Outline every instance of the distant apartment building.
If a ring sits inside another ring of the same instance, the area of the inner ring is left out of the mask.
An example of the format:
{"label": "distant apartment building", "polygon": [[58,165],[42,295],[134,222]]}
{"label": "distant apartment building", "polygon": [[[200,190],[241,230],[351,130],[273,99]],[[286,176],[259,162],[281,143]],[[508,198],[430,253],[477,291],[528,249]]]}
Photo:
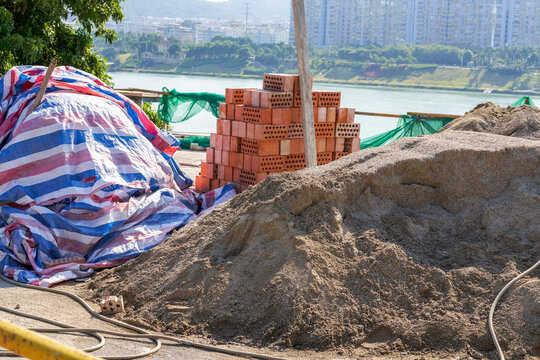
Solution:
{"label": "distant apartment building", "polygon": [[[136,17],[130,17],[118,24],[112,21],[107,23],[107,27],[120,33],[158,33],[167,38],[176,38],[182,43],[197,43],[205,41],[209,41],[214,37],[218,35],[230,37],[246,37],[246,31],[245,22],[236,21],[213,21],[205,19],[199,19],[195,20],[170,18]],[[268,43],[278,43],[282,42],[287,43],[289,36],[289,30],[288,23],[267,22],[260,24],[249,24],[247,31],[247,36],[257,44]]]}
{"label": "distant apartment building", "polygon": [[[536,0],[305,0],[308,37],[309,44],[320,48],[347,45],[387,45],[399,43],[426,44],[435,43],[475,47],[528,46],[538,46],[540,42],[540,1]],[[290,42],[294,43],[294,22],[291,12]]]}

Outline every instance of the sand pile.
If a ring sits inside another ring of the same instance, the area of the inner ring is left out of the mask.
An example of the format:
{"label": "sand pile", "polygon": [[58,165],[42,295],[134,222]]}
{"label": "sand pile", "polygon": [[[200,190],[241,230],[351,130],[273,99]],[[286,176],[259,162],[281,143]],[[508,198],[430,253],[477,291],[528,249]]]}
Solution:
{"label": "sand pile", "polygon": [[489,102],[481,104],[463,116],[451,122],[441,129],[439,132],[443,132],[449,130],[460,130],[467,131],[486,132],[500,135],[529,138],[536,139],[540,139],[540,109],[536,107],[528,105],[524,105],[517,107],[502,107]]}
{"label": "sand pile", "polygon": [[[123,266],[101,272],[89,285],[98,295],[123,294],[128,304],[128,317],[163,331],[182,333],[203,332],[218,338],[236,338],[263,344],[317,348],[360,345],[378,349],[462,351],[467,345],[479,352],[493,351],[493,346],[486,329],[487,311],[497,292],[513,277],[533,264],[540,254],[540,147],[539,141],[470,132],[451,131],[426,137],[401,139],[387,146],[359,152],[317,169],[273,176],[177,232],[163,244]],[[497,311],[495,323],[503,345],[510,356],[526,354],[540,356],[540,279],[532,278],[519,282]]]}

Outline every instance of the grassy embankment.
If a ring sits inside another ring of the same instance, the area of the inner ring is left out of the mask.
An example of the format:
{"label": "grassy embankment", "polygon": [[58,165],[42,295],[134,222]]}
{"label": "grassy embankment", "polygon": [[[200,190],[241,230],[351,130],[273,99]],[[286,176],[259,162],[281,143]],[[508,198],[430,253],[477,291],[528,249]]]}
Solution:
{"label": "grassy embankment", "polygon": [[[315,80],[319,82],[393,86],[480,91],[490,89],[501,92],[516,92],[533,93],[534,89],[540,88],[540,73],[532,73],[520,74],[483,68],[470,68],[429,65],[395,65],[389,66],[373,64],[363,68],[353,67],[336,67],[329,70],[318,71],[314,70]],[[149,68],[139,70],[146,72],[175,73],[189,75],[199,75],[244,78],[260,77],[260,75],[244,74],[245,63],[225,62],[216,60],[203,63],[193,63],[185,62],[179,66],[165,66],[156,64]],[[134,68],[129,62],[129,54],[120,56],[120,63],[119,70],[133,70]]]}

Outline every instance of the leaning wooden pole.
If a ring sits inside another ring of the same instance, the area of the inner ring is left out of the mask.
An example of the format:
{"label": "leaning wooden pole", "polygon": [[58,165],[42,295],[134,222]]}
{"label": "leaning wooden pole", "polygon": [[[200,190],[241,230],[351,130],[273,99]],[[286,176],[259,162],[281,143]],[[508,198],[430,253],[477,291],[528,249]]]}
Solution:
{"label": "leaning wooden pole", "polygon": [[317,166],[317,157],[315,139],[314,120],[310,70],[307,35],[305,8],[304,0],[293,0],[293,9],[295,29],[295,34],[300,84],[300,91],[302,103],[302,115],[304,134],[305,155],[306,167],[313,167]]}
{"label": "leaning wooden pole", "polygon": [[29,114],[35,110],[40,104],[42,100],[48,84],[51,76],[57,64],[57,59],[53,58],[50,63],[47,69],[43,80],[39,90],[36,97],[33,102],[30,109]]}

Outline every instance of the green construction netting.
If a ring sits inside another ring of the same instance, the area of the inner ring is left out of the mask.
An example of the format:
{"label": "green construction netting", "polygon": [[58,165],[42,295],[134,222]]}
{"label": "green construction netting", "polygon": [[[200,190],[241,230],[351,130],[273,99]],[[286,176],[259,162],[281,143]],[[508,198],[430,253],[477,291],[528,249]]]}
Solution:
{"label": "green construction netting", "polygon": [[191,143],[195,143],[202,147],[206,148],[210,147],[210,137],[200,136],[192,136],[188,137],[179,139],[181,149],[185,149],[189,150],[191,147]]}
{"label": "green construction netting", "polygon": [[[162,91],[168,95],[162,95],[158,111],[159,117],[167,123],[176,123],[185,121],[198,114],[203,110],[210,111],[215,117],[219,117],[219,104],[225,102],[225,98],[224,95],[203,92],[201,93],[181,93],[174,90],[170,90],[164,87]],[[178,111],[180,111],[180,116],[177,116],[174,120],[174,114]]]}
{"label": "green construction netting", "polygon": [[448,123],[454,119],[448,118],[429,117],[418,115],[403,115],[399,120],[396,128],[390,131],[373,136],[362,140],[361,143],[361,149],[381,146],[397,139],[405,137],[412,137],[420,135],[429,135],[435,133]]}
{"label": "green construction netting", "polygon": [[510,105],[513,106],[530,105],[534,106],[534,104],[532,100],[529,96],[522,96],[522,97],[512,104]]}

